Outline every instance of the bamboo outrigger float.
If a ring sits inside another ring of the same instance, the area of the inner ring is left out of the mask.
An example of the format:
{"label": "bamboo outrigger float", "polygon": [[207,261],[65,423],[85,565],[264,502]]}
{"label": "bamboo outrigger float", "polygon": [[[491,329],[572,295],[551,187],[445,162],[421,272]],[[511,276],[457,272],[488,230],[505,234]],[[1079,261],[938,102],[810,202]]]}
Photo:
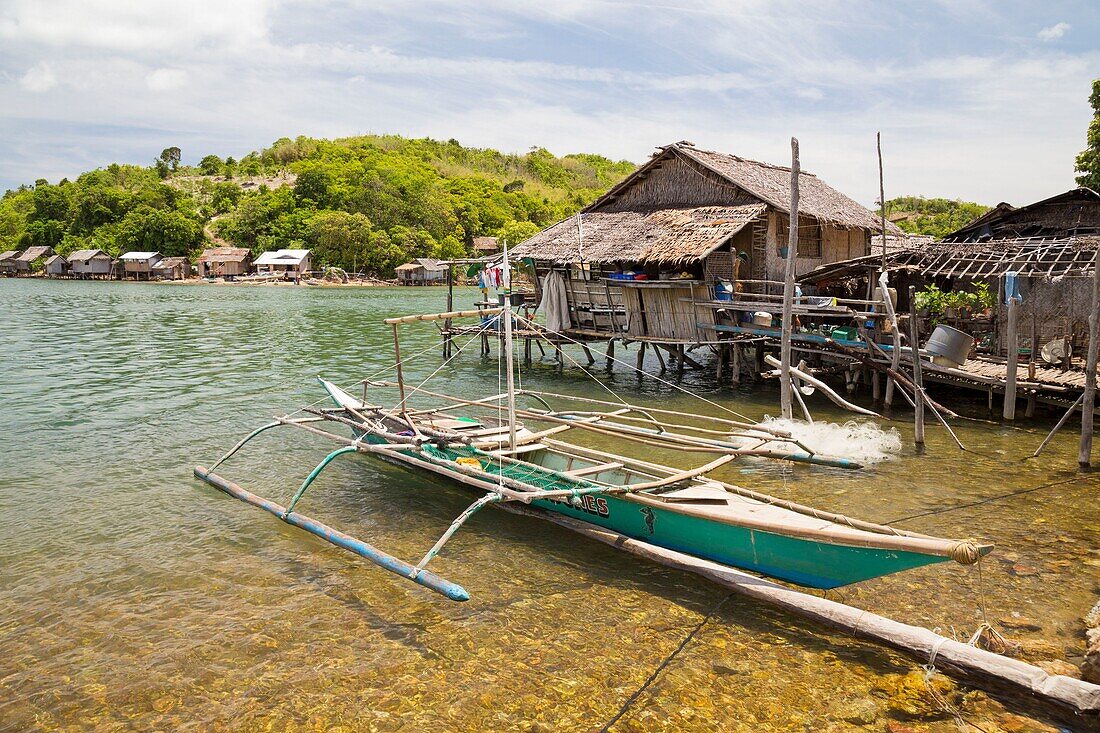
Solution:
{"label": "bamboo outrigger float", "polygon": [[[707,475],[741,457],[752,456],[852,469],[860,466],[846,459],[820,455],[780,430],[741,420],[681,413],[642,406],[514,388],[511,340],[513,315],[509,295],[499,309],[426,314],[387,319],[394,336],[396,382],[363,380],[360,398],[325,380],[319,380],[334,406],[326,409],[302,408],[303,417],[282,416],[252,432],[209,468],[195,467],[195,475],[215,487],[399,575],[459,602],[470,598],[465,589],[425,568],[473,513],[490,504],[530,505],[667,549],[814,588],[828,589],[948,559],[969,565],[991,550],[991,545],[932,537],[817,510],[717,480]],[[480,494],[416,564],[407,562],[295,511],[308,488],[331,461],[347,453],[365,453],[402,466],[443,476]],[[474,317],[496,317],[504,328],[506,391],[477,400],[406,386],[398,329],[403,324]],[[338,445],[308,476],[285,507],[250,492],[213,472],[257,435],[283,425],[327,438]],[[603,435],[621,442],[708,456],[708,460],[691,469],[675,468],[561,440],[569,432]],[[368,391],[397,390],[397,402],[390,408],[368,402]],[[585,408],[612,407],[617,409],[556,410],[548,400],[571,402]],[[431,406],[413,409],[409,401],[414,395],[435,400]],[[539,407],[517,408],[517,398],[530,399]],[[671,421],[688,418],[705,426]],[[496,416],[482,414],[495,406]]]}

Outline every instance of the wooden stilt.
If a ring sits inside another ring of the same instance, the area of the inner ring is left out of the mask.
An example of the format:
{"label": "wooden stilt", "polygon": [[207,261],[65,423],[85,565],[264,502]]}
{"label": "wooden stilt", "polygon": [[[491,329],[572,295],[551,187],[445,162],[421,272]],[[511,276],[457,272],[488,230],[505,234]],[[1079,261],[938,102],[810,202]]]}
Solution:
{"label": "wooden stilt", "polygon": [[1083,392],[1064,414],[1048,434],[1034,453],[1032,457],[1038,457],[1055,435],[1064,425],[1077,408],[1084,402],[1084,394]]}
{"label": "wooden stilt", "polygon": [[636,369],[639,374],[642,372],[643,368],[645,353],[647,346],[646,342],[639,342],[638,347],[638,351],[636,359]]}
{"label": "wooden stilt", "polygon": [[615,339],[609,339],[606,351],[606,371],[612,371],[613,369],[615,354]]}
{"label": "wooden stilt", "polygon": [[716,362],[716,381],[720,384],[723,378],[723,373],[725,353],[725,346],[719,344]]}
{"label": "wooden stilt", "polygon": [[660,367],[660,373],[663,374],[667,371],[666,367],[666,363],[660,349],[657,344],[654,344],[653,350],[657,357]]}
{"label": "wooden stilt", "polygon": [[1100,355],[1100,250],[1099,248],[1093,262],[1094,274],[1094,283],[1089,321],[1089,343],[1086,362],[1086,380],[1083,395],[1081,438],[1079,448],[1079,463],[1083,468],[1091,464],[1091,457],[1094,427],[1094,414],[1096,395],[1098,359]]}
{"label": "wooden stilt", "polygon": [[589,366],[595,363],[595,359],[591,351],[591,350],[587,344],[581,344],[584,353],[587,360]]}
{"label": "wooden stilt", "polygon": [[910,343],[913,365],[914,400],[914,428],[915,444],[923,445],[925,441],[924,404],[922,369],[919,351],[920,345],[919,322],[917,315],[915,301],[915,286],[909,286],[910,337]]}
{"label": "wooden stilt", "polygon": [[735,343],[731,348],[730,358],[731,357],[730,369],[731,383],[735,386],[739,385],[741,380],[741,357],[742,347]]}
{"label": "wooden stilt", "polygon": [[529,337],[524,339],[524,362],[526,366],[530,366],[532,362],[532,339]]}
{"label": "wooden stilt", "polygon": [[678,376],[682,376],[684,371],[685,357],[684,348],[684,344],[678,344],[676,349],[677,371]]}
{"label": "wooden stilt", "polygon": [[1018,312],[1018,299],[1014,296],[1009,298],[1007,309],[1007,332],[1006,339],[1008,352],[1007,356],[1005,392],[1003,410],[1003,419],[1010,421],[1015,420],[1015,415],[1017,395],[1017,374],[1019,353],[1017,328]]}

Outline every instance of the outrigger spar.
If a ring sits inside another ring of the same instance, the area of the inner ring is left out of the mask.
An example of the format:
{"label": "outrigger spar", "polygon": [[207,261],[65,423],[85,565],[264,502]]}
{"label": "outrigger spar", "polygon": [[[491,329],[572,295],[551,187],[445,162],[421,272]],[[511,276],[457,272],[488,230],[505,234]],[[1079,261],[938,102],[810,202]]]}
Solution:
{"label": "outrigger spar", "polygon": [[[809,587],[827,589],[949,559],[971,565],[992,549],[992,545],[927,536],[822,511],[712,478],[708,475],[740,457],[754,456],[851,469],[860,466],[849,460],[817,454],[782,430],[739,419],[684,413],[614,401],[515,388],[511,342],[514,320],[532,329],[538,326],[512,311],[507,249],[503,261],[504,299],[501,308],[405,316],[384,320],[393,329],[396,382],[363,379],[361,399],[328,381],[318,379],[335,407],[305,407],[254,430],[207,469],[197,465],[194,475],[220,490],[452,600],[469,600],[467,590],[425,569],[468,518],[487,505],[524,504],[577,519],[658,546]],[[402,466],[437,474],[480,493],[417,563],[408,562],[295,511],[310,485],[331,461],[347,453],[365,453]],[[404,324],[481,317],[482,325],[470,341],[489,329],[503,328],[506,391],[477,399],[454,396],[406,384],[399,340],[399,327]],[[252,493],[213,472],[257,435],[283,425],[325,437],[339,446],[311,471],[285,507]],[[707,456],[707,461],[687,470],[561,440],[566,434],[595,434],[628,444]],[[397,390],[398,401],[389,408],[368,402],[368,389]],[[484,414],[485,408],[506,403],[506,418]],[[430,406],[413,409],[408,401],[415,395],[433,400]],[[536,407],[516,408],[519,397],[531,400]],[[555,408],[550,401],[573,404],[577,409]],[[336,432],[350,428],[350,437]]]}

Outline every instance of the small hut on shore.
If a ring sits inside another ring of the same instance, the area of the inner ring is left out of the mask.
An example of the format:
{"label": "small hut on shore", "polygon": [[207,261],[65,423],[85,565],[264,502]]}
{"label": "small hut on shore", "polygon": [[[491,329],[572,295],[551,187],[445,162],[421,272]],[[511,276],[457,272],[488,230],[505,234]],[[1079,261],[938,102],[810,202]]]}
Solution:
{"label": "small hut on shore", "polygon": [[54,254],[53,248],[49,246],[33,246],[28,248],[14,259],[15,271],[16,275],[24,276],[40,270],[44,267],[45,260]]}
{"label": "small hut on shore", "polygon": [[311,259],[311,250],[305,249],[281,249],[276,251],[263,252],[253,263],[258,273],[280,273],[291,279],[298,280],[312,270]]}
{"label": "small hut on shore", "polygon": [[207,248],[197,260],[199,276],[204,278],[221,277],[232,279],[237,276],[247,274],[252,271],[252,259],[250,251],[246,248],[228,247]]}
{"label": "small hut on shore", "polygon": [[70,272],[70,266],[68,260],[60,255],[54,254],[47,259],[44,266],[46,277],[59,278],[68,276]]}
{"label": "small hut on shore", "polygon": [[136,251],[122,254],[119,259],[123,269],[123,277],[139,280],[148,280],[152,279],[154,268],[164,257],[158,252]]}
{"label": "small hut on shore", "polygon": [[116,261],[100,248],[73,251],[68,258],[73,276],[82,279],[109,279],[113,277]]}
{"label": "small hut on shore", "polygon": [[441,284],[445,282],[448,265],[441,263],[437,260],[428,258],[418,258],[413,261],[397,267],[396,272],[398,280],[401,285],[414,285]]}
{"label": "small hut on shore", "polygon": [[[575,216],[555,224],[512,249],[512,255],[532,261],[542,289],[550,282],[568,303],[571,333],[591,337],[625,337],[663,344],[695,344],[716,340],[717,311],[721,309],[716,285],[773,296],[781,292],[789,226],[791,169],[694,147],[691,143],[681,142],[660,148],[652,159]],[[798,270],[805,273],[819,265],[869,254],[872,233],[881,230],[877,216],[804,170],[799,176]],[[902,234],[894,225],[886,224],[889,235]]]}
{"label": "small hut on shore", "polygon": [[16,250],[9,250],[0,253],[0,275],[6,275],[10,276],[15,274],[16,269],[15,260],[20,253]]}
{"label": "small hut on shore", "polygon": [[168,257],[162,259],[152,267],[151,274],[153,278],[163,280],[180,280],[185,279],[191,275],[191,264],[188,258],[184,257]]}
{"label": "small hut on shore", "polygon": [[497,237],[484,236],[473,238],[473,246],[476,256],[480,257],[489,256],[498,253],[501,248]]}

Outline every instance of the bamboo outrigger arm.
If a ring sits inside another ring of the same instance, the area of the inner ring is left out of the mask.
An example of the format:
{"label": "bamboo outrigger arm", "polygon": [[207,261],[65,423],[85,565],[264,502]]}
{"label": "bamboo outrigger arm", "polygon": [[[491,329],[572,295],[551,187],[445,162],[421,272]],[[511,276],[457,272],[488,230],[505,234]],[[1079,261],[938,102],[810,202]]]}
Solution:
{"label": "bamboo outrigger arm", "polygon": [[306,516],[296,513],[291,513],[283,506],[247,491],[238,485],[211,472],[200,465],[194,468],[195,476],[233,497],[269,512],[283,521],[353,553],[385,569],[409,579],[452,600],[459,601],[469,600],[469,593],[461,586],[379,550],[373,546]]}

